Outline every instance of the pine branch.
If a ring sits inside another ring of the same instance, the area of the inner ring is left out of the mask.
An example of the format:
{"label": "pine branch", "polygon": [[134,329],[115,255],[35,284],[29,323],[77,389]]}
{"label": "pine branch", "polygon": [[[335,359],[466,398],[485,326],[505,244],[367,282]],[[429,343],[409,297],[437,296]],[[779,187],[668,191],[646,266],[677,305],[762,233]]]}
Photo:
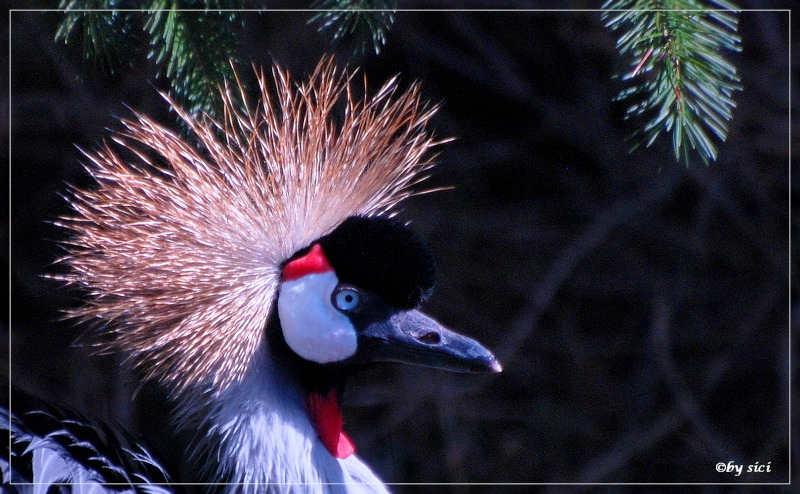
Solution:
{"label": "pine branch", "polygon": [[386,35],[394,22],[394,14],[391,10],[396,8],[395,2],[391,0],[316,0],[312,5],[313,9],[326,10],[315,14],[308,23],[319,22],[318,32],[333,30],[332,39],[335,44],[350,40],[355,43],[354,52],[365,54],[370,41],[376,56],[386,41]]}
{"label": "pine branch", "polygon": [[[132,8],[127,0],[61,0],[58,8],[66,10],[64,18],[57,30],[55,40],[67,44],[71,37],[82,37],[84,57],[104,66],[113,75],[121,66],[130,64],[133,58],[130,46],[135,45],[137,41],[134,34],[136,28],[128,12],[120,12],[113,9]],[[83,10],[79,9],[104,9],[112,11]],[[82,24],[83,28],[82,34],[77,27]]]}
{"label": "pine branch", "polygon": [[[166,77],[172,81],[173,91],[185,110],[195,114],[203,111],[216,115],[221,107],[217,95],[222,80],[233,80],[233,71],[230,61],[235,60],[236,28],[242,24],[236,11],[214,11],[236,8],[237,2],[223,0],[197,1],[153,0],[148,8],[149,16],[144,27],[151,37],[149,57],[154,57]],[[177,11],[181,8],[206,8],[204,12]]]}
{"label": "pine branch", "polygon": [[[202,112],[218,115],[221,104],[218,98],[218,88],[224,80],[233,78],[232,60],[236,61],[235,53],[237,32],[242,22],[237,12],[221,10],[241,8],[241,2],[234,0],[151,0],[145,5],[132,5],[124,0],[61,0],[60,8],[67,9],[55,39],[66,43],[75,36],[83,36],[85,58],[104,64],[113,72],[122,63],[132,61],[138,45],[132,33],[144,30],[149,36],[149,57],[154,57],[159,68],[159,75],[170,79],[171,93],[184,109],[195,114]],[[143,7],[143,12],[114,10],[115,9]],[[197,9],[192,11],[180,9]]]}
{"label": "pine branch", "polygon": [[672,146],[678,161],[682,158],[688,167],[691,147],[706,164],[717,159],[717,149],[710,135],[724,142],[728,133],[728,122],[736,105],[731,95],[741,89],[736,68],[719,54],[725,50],[739,53],[741,40],[736,33],[738,22],[733,6],[723,0],[712,0],[714,7],[728,10],[707,10],[710,6],[699,0],[611,0],[604,5],[603,17],[608,28],[622,33],[616,45],[622,57],[629,59],[631,70],[620,77],[631,85],[619,93],[615,100],[630,102],[625,118],[642,117],[648,119],[646,125],[632,136],[638,140],[631,151],[644,144],[649,147],[661,133],[671,133]]}

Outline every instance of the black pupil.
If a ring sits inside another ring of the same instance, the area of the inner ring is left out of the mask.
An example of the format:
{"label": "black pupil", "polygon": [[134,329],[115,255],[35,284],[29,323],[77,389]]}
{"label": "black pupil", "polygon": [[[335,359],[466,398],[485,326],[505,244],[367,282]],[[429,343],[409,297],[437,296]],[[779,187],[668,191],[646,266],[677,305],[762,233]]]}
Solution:
{"label": "black pupil", "polygon": [[353,301],[353,296],[351,294],[347,294],[345,297],[345,301],[348,303],[349,303]]}

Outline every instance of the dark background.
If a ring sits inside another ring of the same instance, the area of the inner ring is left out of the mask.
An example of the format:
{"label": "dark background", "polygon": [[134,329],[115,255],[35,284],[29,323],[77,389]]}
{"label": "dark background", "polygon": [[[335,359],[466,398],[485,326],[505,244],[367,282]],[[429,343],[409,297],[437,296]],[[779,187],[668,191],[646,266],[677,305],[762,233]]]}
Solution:
{"label": "dark background", "polygon": [[[334,49],[303,12],[249,14],[238,46],[241,59],[265,66],[276,61],[302,79],[326,52],[337,51],[339,63],[363,68],[373,88],[398,72],[404,85],[419,79],[426,98],[443,104],[432,124],[437,136],[458,138],[443,146],[429,186],[452,185],[455,189],[409,200],[400,213],[431,243],[439,267],[439,283],[426,311],[453,328],[477,338],[493,349],[506,370],[499,376],[465,376],[406,366],[392,366],[360,376],[347,390],[346,427],[362,456],[386,482],[780,482],[788,481],[790,373],[790,311],[798,310],[789,289],[790,161],[790,94],[797,100],[797,88],[789,86],[789,12],[744,12],[739,19],[744,52],[731,57],[743,79],[729,136],[715,164],[676,164],[667,138],[631,155],[625,138],[639,126],[622,120],[625,107],[611,101],[621,86],[611,76],[624,68],[597,12],[399,12],[382,55],[354,56],[347,44]],[[68,183],[88,185],[76,146],[92,149],[134,108],[170,124],[174,119],[155,90],[167,87],[141,44],[133,65],[112,76],[83,59],[80,42],[69,46],[53,43],[59,13],[13,12],[10,17],[10,127],[2,134],[10,152],[10,229],[10,357],[12,384],[149,436],[154,449],[176,458],[176,447],[164,435],[166,408],[157,406],[158,391],[146,386],[131,403],[137,377],[119,370],[116,356],[93,356],[90,347],[71,346],[82,330],[59,321],[59,311],[76,304],[80,296],[41,276],[53,272],[63,234],[48,222],[69,211],[62,197]],[[715,472],[716,462],[771,463],[772,473],[735,476]],[[579,2],[563,2],[546,7],[597,7]]]}

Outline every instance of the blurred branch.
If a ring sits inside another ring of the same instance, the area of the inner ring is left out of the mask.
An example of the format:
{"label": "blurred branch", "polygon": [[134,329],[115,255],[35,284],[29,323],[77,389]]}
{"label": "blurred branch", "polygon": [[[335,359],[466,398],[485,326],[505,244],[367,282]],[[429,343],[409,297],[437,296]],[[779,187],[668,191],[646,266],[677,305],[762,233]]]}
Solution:
{"label": "blurred branch", "polygon": [[[679,381],[678,399],[673,402],[673,406],[677,408],[663,414],[652,423],[634,428],[621,437],[604,453],[588,464],[576,478],[576,482],[594,483],[608,481],[613,473],[625,469],[631,458],[642,454],[667,436],[675,432],[693,416],[704,423],[705,419],[697,410],[696,403],[686,389],[686,384],[677,374],[676,366],[669,353],[670,342],[668,309],[664,300],[657,300],[654,305],[654,316],[651,328],[651,341],[653,341],[659,368],[667,370],[665,378],[675,394],[676,377]],[[731,361],[736,360],[737,356],[730,352],[724,352],[707,365],[702,381],[704,394],[708,395],[720,383],[730,367]],[[706,436],[704,440],[714,442],[715,434],[710,432],[707,427],[703,426]],[[763,322],[760,318],[749,322],[757,325]],[[765,452],[758,458],[767,458],[773,456]],[[738,454],[739,462],[743,461],[741,454],[734,451],[730,454]],[[728,454],[726,451],[717,451],[717,454]],[[774,297],[767,297],[765,302],[771,301]],[[774,442],[768,442],[768,446],[773,446]],[[729,455],[723,458],[734,458]]]}
{"label": "blurred branch", "polygon": [[577,476],[574,482],[585,483],[593,483],[606,481],[612,473],[624,469],[631,458],[641,454],[653,447],[665,437],[671,434],[681,427],[685,419],[677,412],[673,410],[661,415],[651,424],[630,431],[618,439],[615,445],[588,465]]}
{"label": "blurred branch", "polygon": [[[67,97],[58,91],[46,95],[47,100],[52,99],[48,106],[62,110],[68,115],[76,115],[79,110],[93,119],[81,118],[69,118],[71,129],[90,135],[100,129],[108,117],[110,105],[105,101],[100,101],[97,95],[92,93],[88,87],[82,83],[80,70],[72,64],[56,47],[52,42],[45,41],[37,44],[38,51],[43,54],[54,69],[58,80],[67,90]],[[49,26],[45,25],[41,17],[33,16],[23,17],[25,29],[31,31],[35,40],[47,40],[50,36]],[[37,102],[32,98],[31,102],[23,107],[35,108]],[[41,124],[42,129],[52,125],[52,121]],[[18,101],[25,103],[26,99],[17,97]],[[40,92],[35,98],[44,98]]]}
{"label": "blurred branch", "polygon": [[[761,232],[770,225],[765,225],[761,222],[753,222],[746,216],[741,203],[741,199],[737,199],[725,182],[721,180],[717,174],[702,172],[704,171],[691,170],[689,174],[706,192],[721,213],[729,217],[737,229],[763,256],[777,276],[785,277],[787,284],[786,270],[789,265],[788,253],[781,245],[775,246],[775,238],[771,235],[766,235]],[[757,192],[760,182],[754,181],[748,190],[748,194],[752,195]],[[788,243],[784,246],[788,248]]]}
{"label": "blurred branch", "polygon": [[671,340],[669,307],[665,301],[659,298],[655,300],[653,320],[651,327],[651,338],[659,367],[663,375],[663,380],[670,389],[677,407],[692,425],[699,438],[705,445],[709,454],[708,459],[715,461],[722,459],[731,460],[738,464],[746,463],[745,459],[737,447],[733,444],[707,420],[701,406],[695,398],[679,371],[671,355]]}
{"label": "blurred branch", "polygon": [[589,255],[610,236],[615,229],[644,211],[652,210],[654,205],[670,195],[678,182],[678,176],[673,173],[643,192],[631,197],[626,197],[615,202],[602,212],[597,214],[592,223],[562,251],[559,257],[551,263],[547,273],[543,276],[529,302],[519,313],[509,332],[502,337],[503,343],[496,353],[500,361],[508,365],[515,359],[523,344],[530,336],[531,332],[537,327],[539,319],[550,305],[556,293],[583,259]]}

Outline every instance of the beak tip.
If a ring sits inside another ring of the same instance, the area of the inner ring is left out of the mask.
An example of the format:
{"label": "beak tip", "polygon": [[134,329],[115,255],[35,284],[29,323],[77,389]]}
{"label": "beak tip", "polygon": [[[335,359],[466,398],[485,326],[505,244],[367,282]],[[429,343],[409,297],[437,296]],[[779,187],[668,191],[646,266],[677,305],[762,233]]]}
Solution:
{"label": "beak tip", "polygon": [[493,359],[492,360],[489,365],[489,370],[494,373],[500,373],[504,370],[503,369],[501,365],[497,360]]}

